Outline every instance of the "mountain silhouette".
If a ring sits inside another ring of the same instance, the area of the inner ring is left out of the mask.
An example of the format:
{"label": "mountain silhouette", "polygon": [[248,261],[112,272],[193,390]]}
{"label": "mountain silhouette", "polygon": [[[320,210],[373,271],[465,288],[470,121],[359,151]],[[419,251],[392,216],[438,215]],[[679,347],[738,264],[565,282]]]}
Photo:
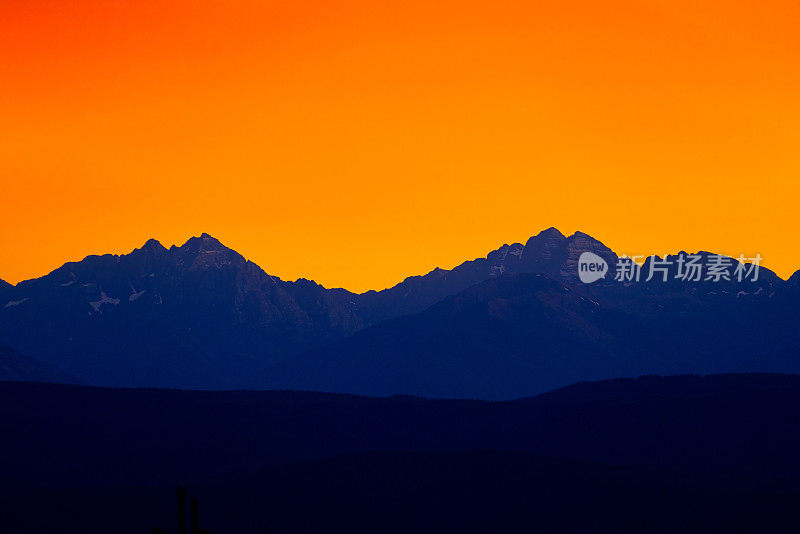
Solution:
{"label": "mountain silhouette", "polygon": [[445,298],[460,292],[473,285],[498,276],[523,273],[545,274],[555,279],[569,283],[577,280],[577,260],[583,251],[595,252],[606,260],[612,268],[616,265],[617,256],[600,242],[582,232],[566,237],[556,229],[551,227],[530,238],[524,245],[517,243],[503,246],[489,253],[487,257],[465,262],[451,270],[436,269],[425,275],[410,277],[394,287],[381,291],[372,291],[362,294],[359,302],[372,323],[388,318],[419,312]]}
{"label": "mountain silhouette", "polygon": [[[796,297],[736,299],[738,285],[701,283],[693,286],[664,284],[626,288],[620,285],[570,286],[543,275],[519,274],[494,278],[475,285],[419,313],[386,320],[342,340],[278,363],[270,373],[270,387],[383,395],[402,393],[431,397],[506,399],[538,393],[579,381],[648,374],[744,372],[800,372],[798,316],[786,308],[791,303],[798,305]],[[756,292],[774,295],[771,278],[765,276]]]}
{"label": "mountain silhouette", "polygon": [[285,361],[270,372],[273,388],[281,388],[345,392],[368,395],[386,395],[405,393],[429,397],[512,398],[549,390],[575,381],[638,375],[658,369],[658,361],[652,361],[652,353],[631,350],[646,345],[646,338],[634,345],[624,333],[636,324],[637,318],[606,309],[562,283],[543,275],[522,274],[494,278],[475,285],[430,307],[421,313],[388,320],[366,329],[342,341]]}
{"label": "mountain silhouette", "polygon": [[[531,394],[579,380],[652,372],[800,371],[794,351],[800,344],[797,331],[798,275],[785,282],[763,267],[757,282],[732,279],[714,282],[615,283],[609,276],[589,286],[578,281],[577,259],[586,251],[602,257],[612,273],[621,259],[603,243],[580,231],[568,237],[552,227],[521,243],[505,245],[481,258],[407,279],[390,289],[355,294],[342,289],[328,289],[307,279],[281,281],[206,233],[168,249],[152,239],[129,254],[94,256],[62,266],[46,276],[0,289],[0,341],[89,383],[101,385],[216,389],[225,388],[305,387],[346,392],[393,393],[500,398]],[[643,278],[650,268],[652,257],[641,268]]]}
{"label": "mountain silhouette", "polygon": [[194,387],[245,387],[259,384],[251,379],[260,375],[268,364],[295,353],[342,337],[363,325],[352,313],[348,291],[327,290],[310,281],[286,282],[273,277],[208,234],[189,239],[184,245],[167,249],[153,239],[127,255],[90,256],[80,262],[68,263],[44,277],[19,283],[5,308],[0,307],[0,338],[11,345],[95,384]]}

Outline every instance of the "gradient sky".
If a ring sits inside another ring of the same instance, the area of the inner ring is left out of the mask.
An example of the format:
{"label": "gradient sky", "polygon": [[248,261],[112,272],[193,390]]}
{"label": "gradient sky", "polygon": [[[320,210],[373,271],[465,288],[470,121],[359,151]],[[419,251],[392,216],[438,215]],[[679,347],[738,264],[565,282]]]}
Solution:
{"label": "gradient sky", "polygon": [[333,2],[299,1],[2,0],[0,8],[0,278],[16,283],[92,253],[126,253],[154,236],[167,246],[206,231],[284,280],[302,277],[358,291],[392,285],[405,277],[484,255],[504,242],[522,241],[548,226],[591,233],[619,253],[643,254],[705,249],[732,255],[759,253],[784,278],[800,267],[797,232],[800,166],[800,3],[796,0],[626,0]]}

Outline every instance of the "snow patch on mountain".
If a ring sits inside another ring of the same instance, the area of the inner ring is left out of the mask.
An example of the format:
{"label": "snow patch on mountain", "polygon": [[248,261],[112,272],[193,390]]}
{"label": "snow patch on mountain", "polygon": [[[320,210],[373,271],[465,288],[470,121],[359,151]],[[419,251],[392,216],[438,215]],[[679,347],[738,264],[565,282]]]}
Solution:
{"label": "snow patch on mountain", "polygon": [[8,308],[10,307],[17,306],[22,303],[30,299],[28,298],[23,298],[23,299],[15,301],[9,301],[9,302],[5,304],[4,308]]}
{"label": "snow patch on mountain", "polygon": [[114,298],[107,296],[105,292],[101,292],[101,298],[99,301],[89,302],[90,306],[97,312],[100,312],[100,309],[103,304],[111,304],[115,306],[119,304],[120,299]]}

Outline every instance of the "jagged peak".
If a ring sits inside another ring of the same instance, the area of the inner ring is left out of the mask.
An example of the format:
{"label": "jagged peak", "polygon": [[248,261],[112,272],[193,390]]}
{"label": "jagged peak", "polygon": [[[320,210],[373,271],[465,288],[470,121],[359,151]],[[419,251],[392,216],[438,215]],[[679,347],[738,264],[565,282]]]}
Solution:
{"label": "jagged peak", "polygon": [[511,251],[521,250],[525,246],[520,243],[514,243],[508,244],[506,243],[499,247],[499,248],[492,251],[486,256],[488,257],[494,254],[503,253],[507,253]]}
{"label": "jagged peak", "polygon": [[[315,288],[318,287],[324,289],[324,286],[311,279],[305,278],[306,277],[301,277],[296,279],[293,283],[299,286],[303,286]],[[271,276],[272,280],[278,281],[281,279],[275,276]]]}
{"label": "jagged peak", "polygon": [[555,227],[552,226],[538,233],[535,237],[557,237],[563,238],[567,237]]}
{"label": "jagged peak", "polygon": [[200,235],[192,237],[179,247],[174,247],[169,250],[176,255],[178,261],[192,269],[200,269],[219,268],[233,264],[247,267],[248,263],[246,259],[236,251],[225,246],[217,239],[205,232]]}
{"label": "jagged peak", "polygon": [[207,233],[203,232],[200,236],[194,236],[188,239],[184,244],[179,247],[182,250],[211,251],[231,250],[220,242],[219,240]]}
{"label": "jagged peak", "polygon": [[563,242],[567,239],[556,227],[549,227],[528,239],[524,246],[527,248],[531,245],[537,244],[551,244]]}
{"label": "jagged peak", "polygon": [[577,231],[566,239],[567,247],[571,249],[574,248],[580,249],[587,246],[591,247],[591,250],[595,252],[599,250],[612,253],[614,252],[601,241],[587,233],[581,231]]}
{"label": "jagged peak", "polygon": [[155,250],[162,251],[167,249],[158,241],[154,238],[149,238],[139,250]]}
{"label": "jagged peak", "polygon": [[591,235],[581,231],[576,231],[566,239],[587,238],[596,241],[598,240],[592,236]]}

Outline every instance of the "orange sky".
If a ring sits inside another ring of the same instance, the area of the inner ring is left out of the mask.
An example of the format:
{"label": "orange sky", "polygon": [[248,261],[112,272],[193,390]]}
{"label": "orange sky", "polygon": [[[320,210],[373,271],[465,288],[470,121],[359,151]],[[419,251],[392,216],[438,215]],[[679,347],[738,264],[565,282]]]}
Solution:
{"label": "orange sky", "polygon": [[620,253],[639,254],[705,249],[734,255],[759,253],[784,278],[800,267],[797,233],[800,165],[800,3],[796,0],[711,1],[693,0],[424,1],[336,2],[300,1],[2,0],[0,12],[0,278],[13,282],[39,275],[91,253],[126,253],[152,236],[169,245],[206,231],[284,280],[304,277],[358,291],[389,286],[408,276],[480,256],[504,242],[521,241],[549,226],[589,232]]}

